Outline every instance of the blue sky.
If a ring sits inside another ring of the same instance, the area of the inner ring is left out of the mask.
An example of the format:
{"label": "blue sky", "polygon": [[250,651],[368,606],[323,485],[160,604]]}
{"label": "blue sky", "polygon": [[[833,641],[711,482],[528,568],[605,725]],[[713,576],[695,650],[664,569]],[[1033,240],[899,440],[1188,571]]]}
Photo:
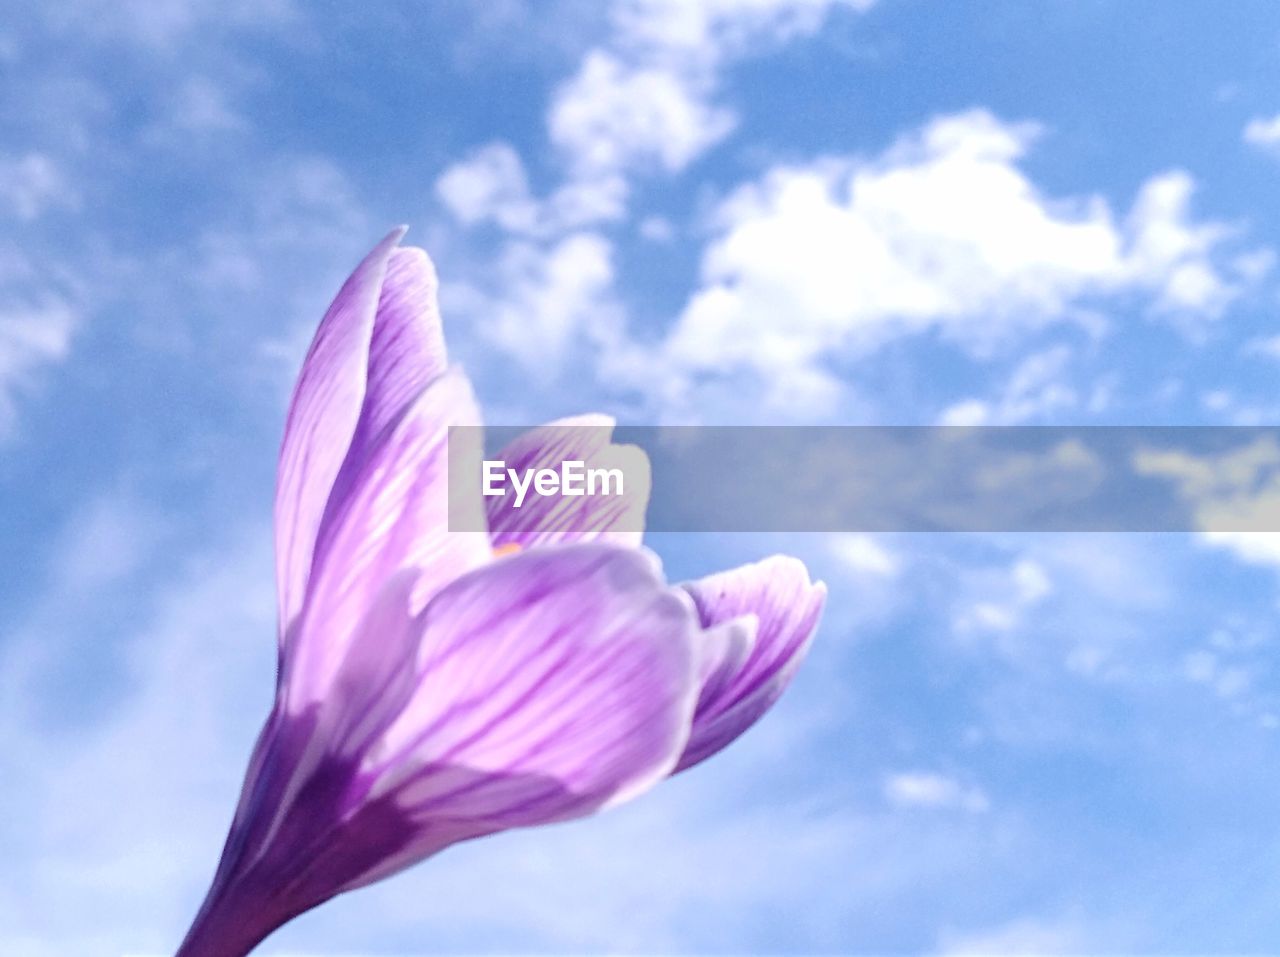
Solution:
{"label": "blue sky", "polygon": [[[0,953],[28,955],[171,952],[210,877],[253,735],[268,706],[274,657],[270,508],[276,448],[290,381],[322,309],[358,258],[396,222],[437,260],[450,347],[473,376],[491,422],[524,423],[595,409],[634,423],[1266,424],[1278,420],[1280,355],[1280,9],[1268,2],[807,0],[513,0],[355,5],[284,0],[66,0],[7,6],[0,30],[0,784]],[[262,953],[1274,953],[1280,945],[1280,684],[1276,538],[1254,535],[660,536],[652,541],[678,579],[782,550],[800,555],[831,588],[829,611],[809,661],[778,710],[729,751],[628,806],[591,820],[477,841],[301,918]]]}

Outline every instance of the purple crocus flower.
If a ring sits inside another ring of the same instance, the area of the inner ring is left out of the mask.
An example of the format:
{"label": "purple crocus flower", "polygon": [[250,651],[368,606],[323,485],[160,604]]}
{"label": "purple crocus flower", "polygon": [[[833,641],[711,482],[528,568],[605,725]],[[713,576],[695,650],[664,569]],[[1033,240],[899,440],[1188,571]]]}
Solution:
{"label": "purple crocus flower", "polygon": [[[472,515],[487,533],[447,531],[448,427],[482,421],[466,376],[446,363],[433,267],[423,250],[398,247],[402,228],[383,239],[348,279],[319,326],[293,394],[279,464],[275,513],[280,659],[274,705],[255,747],[218,871],[178,957],[240,957],[288,920],[328,899],[397,872],[457,842],[507,829],[576,818],[619,803],[722,749],[759,718],[786,687],[814,633],[826,593],[794,558],[777,557],[680,586],[669,586],[635,529],[648,493],[636,488],[619,504],[584,497],[554,534],[528,514],[476,499],[451,505]],[[591,417],[558,423],[600,427],[533,430],[500,456],[510,462],[576,458],[591,463],[611,461],[624,447],[609,444],[610,419]]]}

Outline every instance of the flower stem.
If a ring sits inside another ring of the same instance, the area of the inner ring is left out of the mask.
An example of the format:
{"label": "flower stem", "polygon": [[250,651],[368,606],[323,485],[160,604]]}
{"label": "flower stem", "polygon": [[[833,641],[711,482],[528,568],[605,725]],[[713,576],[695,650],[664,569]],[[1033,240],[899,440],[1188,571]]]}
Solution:
{"label": "flower stem", "polygon": [[240,894],[226,893],[214,885],[174,957],[246,957],[260,943],[287,920],[274,918],[268,909]]}

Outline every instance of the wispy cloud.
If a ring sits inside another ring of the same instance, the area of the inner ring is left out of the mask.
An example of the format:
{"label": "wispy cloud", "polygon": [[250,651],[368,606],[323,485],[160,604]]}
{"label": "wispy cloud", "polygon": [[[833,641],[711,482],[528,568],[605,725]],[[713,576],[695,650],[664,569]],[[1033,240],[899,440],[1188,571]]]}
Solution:
{"label": "wispy cloud", "polygon": [[841,534],[832,537],[830,544],[831,551],[842,564],[861,574],[879,577],[894,577],[901,571],[901,558],[874,536],[867,534]]}
{"label": "wispy cloud", "polygon": [[1163,477],[1174,483],[1191,508],[1204,540],[1211,545],[1225,549],[1246,562],[1280,566],[1280,532],[1272,531],[1280,514],[1280,447],[1273,438],[1264,435],[1250,438],[1247,444],[1215,454],[1200,455],[1181,450],[1152,448],[1135,455],[1134,467],[1139,474]]}
{"label": "wispy cloud", "polygon": [[1231,231],[1222,224],[1196,222],[1189,213],[1193,179],[1178,171],[1149,178],[1122,222],[1100,196],[1046,197],[1019,166],[1040,131],[1034,124],[1008,124],[981,110],[937,119],[875,159],[832,159],[806,166],[780,166],[734,192],[719,208],[713,238],[703,256],[703,286],[690,298],[663,348],[663,360],[692,374],[739,365],[770,381],[822,374],[823,360],[870,351],[896,337],[936,331],[978,352],[1054,322],[1097,323],[1091,307],[1101,296],[1142,293],[1151,312],[1213,320],[1239,293],[1239,283],[1220,251]]}
{"label": "wispy cloud", "polygon": [[28,152],[21,155],[0,155],[0,203],[8,207],[8,211],[20,221],[29,222],[36,219],[49,209],[74,209],[78,204],[79,196],[55,161],[45,153]]}
{"label": "wispy cloud", "polygon": [[1035,954],[1044,957],[1052,955],[1074,955],[1097,949],[1086,943],[1088,939],[1078,921],[1063,919],[1047,919],[1023,917],[983,930],[964,932],[949,930],[942,934],[939,953],[945,957],[1015,957]]}
{"label": "wispy cloud", "polygon": [[1068,347],[1060,345],[1027,356],[1020,361],[994,399],[967,399],[954,403],[942,412],[939,424],[956,426],[1009,425],[1042,419],[1078,408],[1082,400],[1068,373],[1074,355]]}
{"label": "wispy cloud", "polygon": [[[0,948],[12,953],[165,952],[172,948],[213,861],[257,719],[269,701],[273,642],[273,582],[266,533],[182,562],[168,579],[138,578],[140,566],[156,557],[145,542],[161,543],[162,520],[139,512],[127,499],[103,499],[84,523],[75,519],[53,564],[61,570],[31,613],[28,626],[3,647],[5,690],[0,716],[0,746],[8,782],[23,781],[21,789],[6,785],[8,814],[0,834],[9,860],[26,862],[0,873],[0,899],[77,900],[75,907],[30,907],[9,916],[0,932]],[[51,649],[49,631],[59,628],[58,607],[95,608],[98,614],[77,619],[73,628],[96,628],[99,643],[113,630],[127,694],[99,686],[80,693],[116,701],[72,733],[50,721],[42,694],[53,674],[75,660],[73,631]],[[106,596],[121,583],[146,589],[128,609]]]}
{"label": "wispy cloud", "polygon": [[1280,157],[1280,114],[1270,117],[1258,117],[1251,120],[1245,127],[1243,133],[1244,142],[1267,153]]}
{"label": "wispy cloud", "polygon": [[36,377],[44,366],[61,361],[68,353],[72,334],[78,321],[77,313],[66,303],[53,298],[27,304],[15,303],[0,309],[0,438],[11,436],[18,422],[18,395],[31,388]]}
{"label": "wispy cloud", "polygon": [[960,810],[971,813],[980,813],[988,810],[991,804],[985,793],[977,786],[966,784],[949,775],[931,771],[905,771],[892,774],[885,778],[883,790],[886,800],[894,807],[942,810]]}
{"label": "wispy cloud", "polygon": [[614,274],[612,245],[598,233],[586,231],[570,234],[547,248],[525,241],[509,242],[496,268],[501,293],[495,295],[473,285],[454,283],[450,290],[454,307],[477,317],[480,330],[492,342],[518,358],[528,370],[543,378],[553,376],[575,336],[583,332],[606,338],[618,334],[617,307],[611,296]]}
{"label": "wispy cloud", "polygon": [[[553,276],[570,250],[582,254],[588,241],[596,248],[586,275],[601,278],[601,263],[613,261],[612,241],[599,228],[630,217],[633,188],[640,179],[682,172],[731,134],[737,123],[736,112],[720,100],[722,73],[731,62],[814,32],[838,9],[860,11],[872,6],[868,0],[716,0],[704,3],[677,3],[666,0],[621,0],[609,8],[607,38],[584,53],[575,73],[557,85],[546,112],[547,134],[563,176],[542,198],[532,193],[525,165],[515,147],[501,140],[486,144],[444,172],[436,184],[436,193],[461,226],[473,227],[493,223],[510,236],[497,256],[502,285],[476,279],[459,299],[460,309],[510,315],[558,316],[550,341],[553,347],[538,358],[547,372],[556,370],[544,360],[563,357],[565,343],[584,333],[613,352],[629,351],[618,324],[598,319],[600,309],[566,309],[563,283],[520,280],[522,276]],[[495,336],[498,345],[527,347],[547,323],[535,323],[532,337]],[[606,284],[591,282],[591,307],[610,297]],[[504,290],[514,284],[520,291],[514,295],[485,288],[490,284]],[[510,324],[499,318],[497,329]]]}

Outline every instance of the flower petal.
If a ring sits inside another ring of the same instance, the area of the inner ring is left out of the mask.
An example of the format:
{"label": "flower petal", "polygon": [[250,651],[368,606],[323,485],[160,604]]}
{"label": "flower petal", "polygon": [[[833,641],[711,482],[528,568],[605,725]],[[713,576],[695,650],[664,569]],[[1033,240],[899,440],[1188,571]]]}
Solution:
{"label": "flower petal", "polygon": [[436,295],[438,284],[432,262],[423,250],[411,247],[394,249],[389,257],[374,320],[368,352],[367,386],[361,411],[345,461],[334,482],[323,523],[327,523],[351,489],[353,482],[383,434],[428,384],[447,371],[447,359]]}
{"label": "flower petal", "polygon": [[[483,527],[479,490],[458,489],[451,504],[448,486],[449,425],[479,425],[480,418],[469,383],[462,371],[454,369],[439,378],[414,402],[366,459],[348,494],[323,532],[308,598],[297,627],[297,636],[286,651],[283,685],[290,711],[297,713],[310,703],[322,701],[336,678],[360,622],[389,578],[405,568],[417,571],[411,610],[419,611],[435,593],[459,575],[490,560],[489,536],[482,532],[449,532],[449,511],[456,516],[470,510],[475,528]],[[473,495],[463,502],[456,499],[462,494]],[[478,428],[462,434],[478,436]]]}
{"label": "flower petal", "polygon": [[527,552],[469,574],[442,591],[426,609],[414,698],[371,752],[363,772],[376,780],[370,797],[389,801],[422,831],[405,849],[350,886],[382,877],[462,837],[571,818],[629,799],[668,775],[685,745],[697,690],[693,641],[699,633],[691,603],[681,591],[666,587],[649,557],[636,550],[590,544]]}
{"label": "flower petal", "polygon": [[754,614],[748,614],[713,626],[705,630],[699,641],[701,655],[699,672],[700,680],[699,700],[707,702],[719,699],[728,689],[745,665],[756,643],[759,623]]}
{"label": "flower petal", "polygon": [[280,640],[282,644],[304,600],[315,545],[335,481],[346,458],[360,418],[366,393],[369,346],[388,261],[404,230],[398,228],[382,240],[347,279],[322,320],[309,349],[292,396],[279,460],[275,505],[275,527]]}
{"label": "flower petal", "polygon": [[429,383],[446,371],[447,359],[437,299],[438,282],[433,264],[424,250],[412,247],[394,249],[389,258],[377,310],[370,348],[368,370],[368,387],[363,411],[367,434],[371,440],[377,437]]}
{"label": "flower petal", "polygon": [[[786,689],[811,641],[825,600],[826,588],[822,583],[812,584],[803,563],[786,556],[775,556],[760,562],[710,576],[683,586],[692,597],[712,647],[704,653],[704,678],[695,712],[691,737],[676,770],[685,770],[724,748],[760,718]],[[739,634],[721,630],[730,623],[740,630],[749,627],[743,616],[755,616],[756,626],[753,644]]]}
{"label": "flower petal", "polygon": [[421,627],[409,610],[415,575],[403,572],[389,581],[350,641],[340,674],[324,701],[295,716],[275,709],[259,737],[215,879],[181,953],[192,952],[198,940],[226,945],[242,939],[242,953],[288,919],[332,895],[341,884],[328,880],[324,836],[339,829],[343,820],[359,808],[360,791],[351,789],[361,750],[385,728],[412,692],[414,658]]}
{"label": "flower petal", "polygon": [[516,439],[495,456],[520,474],[535,468],[559,469],[565,461],[582,461],[588,469],[618,469],[625,478],[622,495],[538,496],[531,490],[519,508],[515,507],[515,492],[508,484],[504,495],[484,499],[494,546],[514,545],[525,548],[542,545],[599,540],[635,547],[640,544],[650,489],[649,461],[642,448],[610,442],[615,421],[605,415],[587,415],[558,420],[527,432]]}
{"label": "flower petal", "polygon": [[360,264],[342,288],[320,324],[298,380],[288,416],[277,485],[276,509],[280,633],[282,642],[301,607],[314,562],[316,542],[381,435],[425,387],[446,370],[446,354],[436,297],[437,283],[434,268],[424,250],[396,247],[405,229],[393,230]]}

